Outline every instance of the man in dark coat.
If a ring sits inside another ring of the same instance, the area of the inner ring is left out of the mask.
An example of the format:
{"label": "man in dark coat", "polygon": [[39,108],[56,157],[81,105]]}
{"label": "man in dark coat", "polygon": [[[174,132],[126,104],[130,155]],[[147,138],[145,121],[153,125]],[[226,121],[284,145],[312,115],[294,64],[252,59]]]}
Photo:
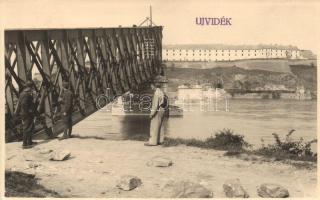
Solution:
{"label": "man in dark coat", "polygon": [[23,144],[22,146],[25,150],[26,148],[30,148],[36,143],[32,141],[32,137],[34,130],[35,107],[34,100],[32,93],[32,85],[33,85],[31,81],[27,81],[24,88],[21,93],[19,97],[18,105],[17,107],[16,114],[19,114],[21,118],[23,127]]}
{"label": "man in dark coat", "polygon": [[70,91],[68,82],[63,82],[63,86],[61,96],[60,103],[61,101],[62,122],[63,120],[64,132],[63,139],[65,139],[71,137],[72,129],[72,120],[73,102],[73,93]]}

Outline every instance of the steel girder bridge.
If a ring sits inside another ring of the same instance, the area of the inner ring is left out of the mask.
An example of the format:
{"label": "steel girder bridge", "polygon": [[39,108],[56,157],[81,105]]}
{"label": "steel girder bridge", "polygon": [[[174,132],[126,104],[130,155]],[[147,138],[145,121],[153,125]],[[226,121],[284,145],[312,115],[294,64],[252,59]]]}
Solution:
{"label": "steel girder bridge", "polygon": [[[62,130],[58,99],[62,86],[62,81],[68,81],[75,98],[74,104],[73,119],[74,124],[82,120],[99,109],[96,104],[96,99],[101,95],[107,95],[111,101],[114,96],[121,95],[128,91],[138,90],[140,86],[151,80],[161,71],[162,49],[162,26],[149,27],[112,28],[78,29],[5,30],[5,107],[6,137],[7,141],[22,134],[21,121],[15,114],[20,92],[27,80],[33,81],[34,91],[36,122],[36,133],[44,132],[51,136],[60,133]],[[104,103],[107,104],[109,100]]]}

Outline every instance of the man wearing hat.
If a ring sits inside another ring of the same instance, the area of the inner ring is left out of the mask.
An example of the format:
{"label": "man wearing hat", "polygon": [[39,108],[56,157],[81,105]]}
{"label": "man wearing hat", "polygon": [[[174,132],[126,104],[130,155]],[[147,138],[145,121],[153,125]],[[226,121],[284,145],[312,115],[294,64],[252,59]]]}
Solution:
{"label": "man wearing hat", "polygon": [[31,81],[27,81],[19,97],[19,99],[17,108],[16,113],[20,115],[22,121],[23,129],[23,143],[22,148],[26,149],[31,147],[36,143],[32,141],[32,137],[34,130],[34,120],[35,116],[34,112],[35,110],[35,106],[34,99],[32,93],[32,88],[33,84]]}
{"label": "man wearing hat", "polygon": [[150,116],[151,121],[150,128],[150,135],[149,142],[144,144],[146,145],[144,146],[155,146],[162,143],[164,138],[164,133],[165,132],[161,131],[162,126],[166,108],[167,110],[167,105],[165,105],[168,99],[166,99],[164,92],[159,88],[161,88],[161,84],[160,82],[156,82],[151,84],[151,89],[155,91],[153,96],[152,105]]}
{"label": "man wearing hat", "polygon": [[67,139],[67,138],[71,137],[72,129],[72,120],[73,102],[73,93],[70,91],[68,82],[63,82],[62,86],[63,86],[60,99],[61,106],[62,118],[64,128],[64,132],[63,139]]}

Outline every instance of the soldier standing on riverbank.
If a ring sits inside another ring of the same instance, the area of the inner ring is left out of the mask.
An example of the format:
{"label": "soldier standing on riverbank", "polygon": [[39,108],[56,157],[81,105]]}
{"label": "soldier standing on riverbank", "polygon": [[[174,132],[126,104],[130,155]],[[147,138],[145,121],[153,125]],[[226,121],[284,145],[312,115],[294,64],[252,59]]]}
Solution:
{"label": "soldier standing on riverbank", "polygon": [[18,105],[17,107],[16,114],[19,114],[21,118],[23,127],[23,143],[22,147],[23,149],[32,148],[32,144],[33,145],[37,143],[32,141],[32,137],[34,130],[34,126],[35,108],[34,99],[32,93],[32,88],[33,84],[31,81],[27,81],[24,88],[19,97]]}
{"label": "soldier standing on riverbank", "polygon": [[63,86],[60,99],[59,100],[62,106],[61,105],[62,118],[64,129],[63,139],[66,139],[71,137],[72,131],[72,120],[73,102],[73,93],[70,91],[68,82],[63,82],[62,86]]}
{"label": "soldier standing on riverbank", "polygon": [[152,106],[150,116],[151,121],[150,128],[150,135],[149,142],[144,144],[147,146],[155,146],[159,144],[162,144],[164,139],[164,133],[165,132],[161,131],[165,114],[165,112],[168,106],[163,104],[167,104],[167,100],[163,91],[160,89],[161,85],[159,82],[154,83],[156,84],[151,84],[151,88],[155,91],[154,94],[152,102]]}

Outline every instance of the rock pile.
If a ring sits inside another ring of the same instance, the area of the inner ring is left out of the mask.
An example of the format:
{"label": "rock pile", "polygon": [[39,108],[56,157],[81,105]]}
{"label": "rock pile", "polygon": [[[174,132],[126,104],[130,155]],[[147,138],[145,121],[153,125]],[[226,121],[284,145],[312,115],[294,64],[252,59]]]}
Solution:
{"label": "rock pile", "polygon": [[263,183],[265,184],[261,184],[257,189],[257,192],[260,197],[269,198],[284,198],[289,197],[289,193],[288,190],[280,185],[271,183]]}
{"label": "rock pile", "polygon": [[148,166],[163,167],[168,167],[172,165],[173,163],[171,159],[164,157],[157,156],[157,157],[152,158],[147,164]]}
{"label": "rock pile", "polygon": [[201,185],[200,184],[189,181],[180,181],[176,182],[172,181],[169,181],[163,188],[162,190],[164,195],[163,197],[170,198],[209,198],[213,197],[213,192]]}
{"label": "rock pile", "polygon": [[121,177],[118,181],[118,182],[116,186],[120,189],[127,191],[133,190],[134,189],[141,185],[142,183],[141,179],[135,176],[127,175],[125,175]]}
{"label": "rock pile", "polygon": [[61,150],[63,151],[56,151],[52,152],[49,159],[53,161],[62,161],[66,160],[70,157],[71,153],[72,152],[65,150]]}
{"label": "rock pile", "polygon": [[241,184],[239,179],[232,179],[234,180],[229,180],[224,183],[223,186],[223,187],[226,197],[231,198],[248,198],[249,196],[248,194]]}

